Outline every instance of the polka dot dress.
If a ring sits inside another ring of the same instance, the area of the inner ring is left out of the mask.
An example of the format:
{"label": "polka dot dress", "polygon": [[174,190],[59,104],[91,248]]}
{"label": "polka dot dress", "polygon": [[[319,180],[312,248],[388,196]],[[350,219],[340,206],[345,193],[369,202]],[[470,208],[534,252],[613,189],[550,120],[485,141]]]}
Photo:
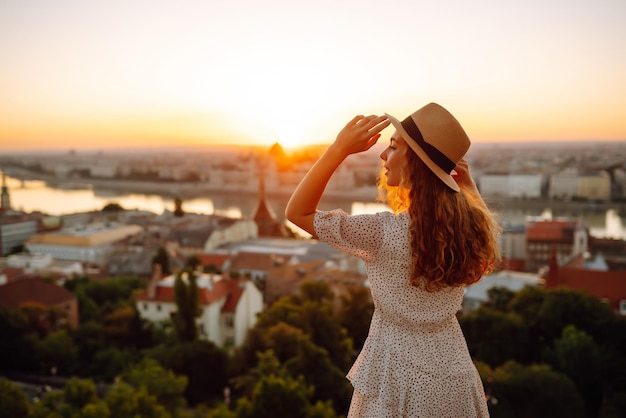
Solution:
{"label": "polka dot dress", "polygon": [[489,417],[482,383],[469,354],[465,340],[455,315],[461,306],[463,291],[462,287],[448,288],[432,293],[410,285],[410,274],[409,215],[403,212],[397,215],[389,212],[351,216],[339,209],[327,212],[320,211],[315,214],[314,226],[317,238],[340,250],[365,260],[375,309],[367,339],[357,359],[347,375],[355,389],[348,417],[394,417]]}

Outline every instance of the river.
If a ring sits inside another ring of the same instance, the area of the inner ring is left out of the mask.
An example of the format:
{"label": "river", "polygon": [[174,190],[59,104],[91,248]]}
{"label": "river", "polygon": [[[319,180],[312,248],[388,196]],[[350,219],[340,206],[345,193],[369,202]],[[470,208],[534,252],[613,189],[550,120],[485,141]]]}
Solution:
{"label": "river", "polygon": [[[75,188],[57,188],[48,186],[45,182],[37,180],[22,180],[7,176],[6,180],[13,209],[28,212],[40,211],[52,215],[61,215],[102,209],[108,203],[117,203],[126,209],[146,210],[159,214],[166,210],[172,211],[174,207],[173,198],[156,194],[146,194],[100,189],[79,185]],[[599,209],[578,204],[569,206],[563,204],[539,203],[525,204],[517,202],[513,207],[499,205],[495,208],[503,222],[522,223],[528,216],[569,217],[583,218],[584,226],[588,227],[592,236],[622,239],[626,239],[626,215],[623,210],[609,206]],[[258,197],[213,193],[208,198],[191,198],[183,200],[183,211],[206,214],[217,214],[237,218],[252,216],[258,204]],[[366,213],[386,209],[384,205],[375,202],[337,201],[323,200],[319,208],[326,210],[339,207],[349,213]],[[283,220],[283,213],[288,197],[267,197],[278,219]]]}

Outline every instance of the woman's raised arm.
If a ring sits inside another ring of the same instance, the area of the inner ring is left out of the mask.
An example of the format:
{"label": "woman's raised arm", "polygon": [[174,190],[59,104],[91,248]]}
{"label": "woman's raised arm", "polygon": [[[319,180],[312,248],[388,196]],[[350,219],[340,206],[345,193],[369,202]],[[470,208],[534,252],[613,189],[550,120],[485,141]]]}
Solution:
{"label": "woman's raised arm", "polygon": [[304,177],[290,198],[285,211],[286,218],[315,237],[313,224],[314,216],[324,191],[328,182],[335,171],[347,156],[368,150],[376,143],[380,136],[380,132],[390,124],[386,116],[356,116],[341,130],[336,139],[326,150]]}

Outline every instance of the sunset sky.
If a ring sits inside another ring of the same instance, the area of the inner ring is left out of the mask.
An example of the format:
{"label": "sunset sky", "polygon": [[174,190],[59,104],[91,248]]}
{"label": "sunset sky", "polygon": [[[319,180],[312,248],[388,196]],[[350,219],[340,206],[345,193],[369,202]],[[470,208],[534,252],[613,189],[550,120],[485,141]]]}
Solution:
{"label": "sunset sky", "polygon": [[16,0],[0,2],[0,150],[132,147],[221,143],[268,144],[278,141],[285,145],[328,142],[354,114],[390,113],[402,118],[432,100],[454,112],[475,142],[585,140],[626,140],[626,0],[443,0],[431,1],[279,0],[179,1],[139,0]]}

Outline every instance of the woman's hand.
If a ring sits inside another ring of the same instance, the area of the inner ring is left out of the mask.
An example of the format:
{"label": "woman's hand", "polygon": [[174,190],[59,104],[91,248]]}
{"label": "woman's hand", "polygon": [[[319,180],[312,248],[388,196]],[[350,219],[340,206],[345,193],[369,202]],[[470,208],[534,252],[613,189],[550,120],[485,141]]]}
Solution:
{"label": "woman's hand", "polygon": [[471,175],[469,165],[465,159],[461,159],[453,170],[457,173],[453,177],[459,186],[460,188],[477,193],[478,193],[476,184]]}
{"label": "woman's hand", "polygon": [[381,136],[380,132],[390,124],[386,116],[381,116],[371,115],[366,117],[359,115],[354,118],[341,130],[332,146],[340,151],[344,155],[348,155],[362,152],[371,148]]}

